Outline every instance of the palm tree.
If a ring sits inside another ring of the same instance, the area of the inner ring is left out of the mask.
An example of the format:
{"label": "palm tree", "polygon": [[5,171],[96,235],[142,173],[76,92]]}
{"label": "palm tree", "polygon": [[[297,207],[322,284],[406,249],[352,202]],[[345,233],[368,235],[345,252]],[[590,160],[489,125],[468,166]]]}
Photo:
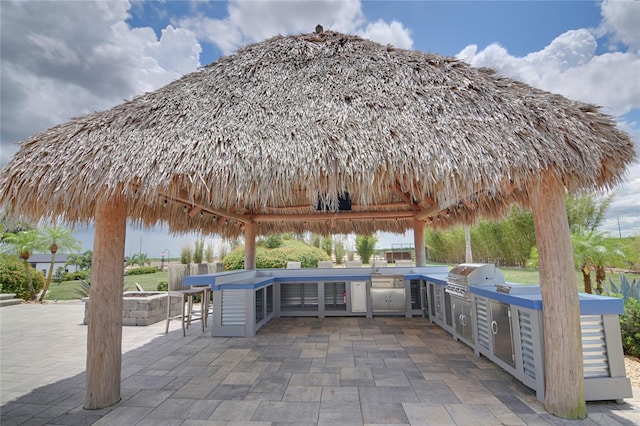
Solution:
{"label": "palm tree", "polygon": [[596,289],[599,294],[603,291],[602,284],[606,277],[605,266],[617,261],[626,259],[626,255],[619,245],[616,240],[608,238],[606,233],[600,232],[591,232],[581,235],[572,235],[572,242],[574,250],[574,257],[576,264],[582,271],[585,284],[585,292],[592,293],[590,273],[595,270]]}
{"label": "palm tree", "polygon": [[128,266],[138,265],[142,267],[143,267],[147,264],[150,264],[150,261],[147,255],[143,253],[136,253],[131,256],[132,257],[126,257],[125,259],[127,267]]}
{"label": "palm tree", "polygon": [[72,265],[79,269],[82,262],[81,257],[83,255],[77,254],[71,254],[67,257],[67,261],[65,262],[65,266]]}
{"label": "palm tree", "polygon": [[606,274],[605,267],[619,261],[624,261],[627,257],[618,240],[608,238],[606,233],[597,233],[592,237],[590,241],[592,244],[592,253],[591,257],[595,270],[596,291],[600,294],[604,291],[602,285],[606,278]]}
{"label": "palm tree", "polygon": [[79,259],[80,263],[79,265],[81,270],[87,270],[91,268],[92,264],[92,258],[93,254],[92,250],[86,250]]}
{"label": "palm tree", "polygon": [[596,268],[592,257],[594,250],[594,246],[593,241],[590,241],[594,233],[587,233],[585,234],[572,234],[571,237],[573,249],[574,262],[576,266],[581,272],[583,277],[584,288],[586,293],[592,293],[591,272]]}
{"label": "palm tree", "polygon": [[22,231],[15,233],[4,233],[2,241],[10,250],[23,260],[27,277],[30,294],[30,300],[35,302],[36,295],[31,274],[31,269],[28,261],[33,251],[43,249],[42,244],[37,230],[30,230],[28,231]]}
{"label": "palm tree", "polygon": [[137,256],[137,262],[139,266],[143,267],[148,264],[149,265],[150,265],[150,261],[146,253],[139,253]]}
{"label": "palm tree", "polygon": [[464,226],[465,240],[465,262],[468,263],[473,263],[473,258],[471,242],[470,229],[471,228],[467,225]]}
{"label": "palm tree", "polygon": [[71,250],[78,251],[81,247],[80,241],[73,237],[70,230],[66,228],[55,226],[51,227],[46,227],[40,230],[39,236],[41,240],[42,245],[48,246],[51,256],[51,261],[48,274],[44,286],[43,290],[38,301],[42,302],[49,288],[53,276],[56,254],[59,251]]}

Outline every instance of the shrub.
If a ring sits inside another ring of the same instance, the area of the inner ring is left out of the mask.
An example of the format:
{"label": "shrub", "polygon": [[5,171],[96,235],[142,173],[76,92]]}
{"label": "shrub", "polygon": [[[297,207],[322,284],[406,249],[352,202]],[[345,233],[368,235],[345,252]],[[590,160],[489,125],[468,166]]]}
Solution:
{"label": "shrub", "polygon": [[[14,256],[6,255],[0,255],[0,285],[3,293],[14,293],[17,297],[27,301],[30,300],[30,294],[28,280],[23,261]],[[31,273],[32,283],[36,293],[40,291],[44,285],[45,279],[42,273],[36,271],[33,267],[29,266]]]}
{"label": "shrub", "polygon": [[192,251],[191,247],[187,246],[183,246],[181,250],[181,254],[180,259],[182,264],[189,264],[191,263],[192,255]]}
{"label": "shrub", "polygon": [[624,301],[625,313],[621,316],[620,323],[623,347],[624,353],[631,356],[640,357],[640,302],[632,298],[629,298]]}
{"label": "shrub", "polygon": [[212,263],[214,260],[214,248],[213,244],[210,243],[206,245],[205,252],[205,258],[207,263]]}
{"label": "shrub", "polygon": [[619,295],[625,300],[630,298],[640,302],[640,282],[634,277],[632,282],[629,282],[625,275],[620,275],[620,287],[619,289],[610,277],[608,287],[605,283],[603,290],[603,294],[608,295]]}
{"label": "shrub", "polygon": [[360,256],[363,264],[369,263],[370,258],[374,253],[375,249],[375,245],[377,242],[377,237],[373,235],[365,236],[367,235],[357,235],[355,245],[356,243],[356,250]]}
{"label": "shrub", "polygon": [[163,281],[159,281],[156,288],[157,291],[168,291],[168,281],[164,280]]}
{"label": "shrub", "polygon": [[624,302],[624,312],[620,319],[620,326],[624,354],[640,357],[640,282],[635,277],[630,284],[625,275],[620,275],[620,285],[619,289],[609,277],[609,285],[604,285],[604,289],[603,294],[614,297],[621,297]]}
{"label": "shrub", "polygon": [[135,268],[127,270],[125,275],[129,276],[131,275],[135,275],[152,274],[158,272],[158,268],[150,266],[151,267],[143,267]]}
{"label": "shrub", "polygon": [[266,248],[273,249],[282,246],[282,239],[280,235],[275,234],[271,234],[265,239],[259,242],[258,244]]}
{"label": "shrub", "polygon": [[71,272],[67,272],[63,273],[61,277],[61,281],[72,281],[85,280],[89,278],[91,270],[80,270],[82,271]]}
{"label": "shrub", "polygon": [[334,252],[336,260],[336,264],[342,264],[344,256],[345,256],[345,250],[344,243],[342,239],[337,239],[334,244]]}
{"label": "shrub", "polygon": [[[329,256],[322,250],[308,245],[303,242],[296,240],[283,240],[280,247],[271,249],[259,246],[256,247],[256,268],[285,268],[288,261],[297,261],[301,262],[301,266],[306,268],[317,267],[319,260],[330,260]],[[233,250],[223,259],[224,270],[235,270],[244,268],[244,247],[240,246]]]}
{"label": "shrub", "polygon": [[195,243],[195,248],[192,255],[192,259],[193,263],[197,264],[201,264],[203,260],[204,246],[204,240],[197,240]]}

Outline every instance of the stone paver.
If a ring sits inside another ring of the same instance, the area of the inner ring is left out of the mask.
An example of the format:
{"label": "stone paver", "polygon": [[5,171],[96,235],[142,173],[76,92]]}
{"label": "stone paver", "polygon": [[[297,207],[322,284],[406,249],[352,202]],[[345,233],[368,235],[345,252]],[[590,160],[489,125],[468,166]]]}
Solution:
{"label": "stone paver", "polygon": [[0,310],[0,425],[176,425],[184,426],[309,424],[318,425],[408,424],[415,425],[533,425],[575,424],[603,426],[640,424],[640,389],[634,388],[635,397],[620,404],[605,402],[587,403],[589,417],[583,421],[567,422],[548,414],[533,392],[485,358],[477,358],[471,349],[454,340],[444,331],[422,318],[379,317],[373,318],[283,318],[272,321],[253,338],[214,338],[194,327],[183,337],[177,323],[172,323],[169,334],[164,333],[164,322],[145,327],[123,327],[122,401],[103,410],[83,410],[85,380],[86,328],[82,323],[84,306],[78,302],[41,305],[27,304],[5,307]]}

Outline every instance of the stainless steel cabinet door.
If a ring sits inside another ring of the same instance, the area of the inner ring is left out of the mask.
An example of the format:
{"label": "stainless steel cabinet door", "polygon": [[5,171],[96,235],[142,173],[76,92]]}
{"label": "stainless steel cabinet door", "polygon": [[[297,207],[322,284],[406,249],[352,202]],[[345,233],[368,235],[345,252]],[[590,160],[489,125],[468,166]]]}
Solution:
{"label": "stainless steel cabinet door", "polygon": [[495,356],[506,363],[514,367],[515,365],[513,342],[510,314],[510,305],[492,300],[490,301],[492,322],[491,323],[491,329],[493,336],[493,351]]}

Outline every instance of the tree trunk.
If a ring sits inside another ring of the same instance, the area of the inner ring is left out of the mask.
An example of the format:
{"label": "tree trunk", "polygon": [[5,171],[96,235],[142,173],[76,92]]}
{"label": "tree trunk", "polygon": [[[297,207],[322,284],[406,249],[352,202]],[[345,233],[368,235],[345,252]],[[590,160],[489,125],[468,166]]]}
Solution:
{"label": "tree trunk", "polygon": [[31,269],[29,264],[27,260],[24,260],[25,270],[25,272],[27,276],[28,287],[30,292],[30,301],[35,301],[36,299],[36,295],[35,290],[33,285],[33,281],[31,273]]}
{"label": "tree trunk", "polygon": [[244,235],[245,239],[245,270],[256,270],[256,227],[254,223],[245,223]]}
{"label": "tree trunk", "polygon": [[425,222],[422,220],[414,220],[414,236],[415,256],[416,266],[426,266],[426,255],[424,234]]}
{"label": "tree trunk", "polygon": [[596,289],[599,295],[603,293],[603,282],[605,281],[606,277],[606,271],[604,266],[596,266]]}
{"label": "tree trunk", "polygon": [[590,275],[591,271],[589,267],[585,266],[584,265],[581,269],[581,270],[583,277],[583,281],[585,292],[591,294],[592,292],[592,288],[591,277]]}
{"label": "tree trunk", "polygon": [[31,255],[31,252],[28,251],[20,253],[19,257],[23,260],[25,268],[25,272],[27,277],[28,286],[30,293],[30,301],[36,301],[36,296],[32,278],[30,265],[28,261]]}
{"label": "tree trunk", "polygon": [[583,356],[581,336],[579,302],[568,222],[564,198],[564,189],[562,183],[548,172],[530,191],[530,205],[533,215],[539,258],[540,281],[543,307],[545,370],[545,409],[550,413],[566,419],[582,419],[586,417],[586,407],[584,387]]}
{"label": "tree trunk", "polygon": [[465,242],[465,263],[473,263],[473,257],[471,243],[470,231],[470,227],[467,225],[464,226]]}
{"label": "tree trunk", "polygon": [[85,409],[101,409],[117,403],[120,399],[122,328],[123,296],[123,266],[125,247],[126,221],[126,203],[120,196],[102,205],[97,205],[95,217],[94,248],[89,305],[89,320],[87,336],[86,388]]}
{"label": "tree trunk", "polygon": [[39,303],[43,301],[50,286],[51,281],[52,279],[55,262],[55,259],[57,250],[55,251],[51,251],[52,256],[50,265],[47,278],[43,287],[41,295],[39,299]]}

